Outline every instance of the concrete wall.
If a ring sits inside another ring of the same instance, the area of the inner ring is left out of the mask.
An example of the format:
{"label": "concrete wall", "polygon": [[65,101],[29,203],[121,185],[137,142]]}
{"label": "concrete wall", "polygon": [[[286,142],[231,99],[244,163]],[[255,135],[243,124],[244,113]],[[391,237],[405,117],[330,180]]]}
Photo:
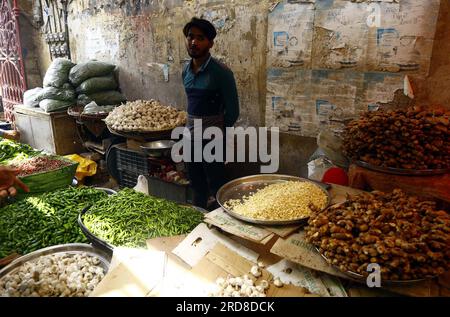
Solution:
{"label": "concrete wall", "polygon": [[[277,1],[266,0],[256,1],[192,0],[188,1],[176,0],[78,0],[70,2],[69,11],[69,21],[70,43],[73,61],[80,62],[93,58],[113,62],[120,67],[120,82],[122,90],[129,99],[145,99],[154,98],[183,109],[187,103],[180,77],[182,65],[188,58],[184,45],[183,26],[193,16],[204,16],[219,26],[213,55],[224,61],[234,71],[238,86],[241,105],[241,116],[237,125],[256,126],[264,125],[266,102],[267,37],[268,11]],[[423,103],[429,101],[450,107],[450,74],[450,61],[448,57],[450,46],[450,29],[444,25],[450,20],[449,1],[442,0],[437,32],[429,80],[422,80],[412,77],[418,97],[418,101]],[[281,134],[280,173],[307,176],[306,162],[316,148],[315,138]],[[34,41],[38,54],[40,71],[43,75],[50,62],[47,45],[38,36]],[[233,164],[233,173],[237,176],[257,172],[255,165],[247,168]],[[164,67],[168,68],[168,81],[164,80]],[[396,99],[401,104],[406,102],[399,93]]]}
{"label": "concrete wall", "polygon": [[450,20],[450,1],[444,0],[441,4],[433,51],[429,78],[425,82],[418,85],[419,90],[418,103],[425,103],[433,105],[440,105],[450,109],[450,28],[448,24]]}
{"label": "concrete wall", "polygon": [[22,54],[24,61],[24,65],[27,81],[27,85],[29,89],[42,86],[42,69],[39,67],[40,63],[40,56],[42,52],[38,47],[40,36],[39,27],[35,25],[32,15],[32,1],[26,0],[19,1],[19,6],[21,10],[19,18],[19,22],[22,50]]}

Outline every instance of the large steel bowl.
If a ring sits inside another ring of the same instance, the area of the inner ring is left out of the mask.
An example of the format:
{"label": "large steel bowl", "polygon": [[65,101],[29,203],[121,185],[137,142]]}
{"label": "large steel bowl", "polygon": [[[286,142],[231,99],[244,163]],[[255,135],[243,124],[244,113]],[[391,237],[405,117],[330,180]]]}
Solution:
{"label": "large steel bowl", "polygon": [[266,225],[285,225],[303,222],[310,217],[304,217],[288,220],[265,220],[250,218],[239,214],[225,207],[225,203],[229,200],[234,199],[242,200],[244,196],[248,196],[269,185],[288,181],[305,182],[311,183],[319,187],[327,197],[327,203],[324,209],[331,203],[331,197],[327,190],[329,185],[319,183],[306,179],[294,176],[274,174],[260,174],[262,175],[257,175],[240,178],[229,182],[220,188],[216,196],[216,200],[224,210],[232,216],[238,219],[251,223]]}
{"label": "large steel bowl", "polygon": [[111,255],[98,248],[92,246],[88,244],[75,243],[73,244],[66,244],[53,246],[45,248],[32,252],[21,257],[15,260],[1,270],[0,271],[0,279],[9,274],[13,272],[25,263],[28,262],[33,261],[42,256],[51,255],[61,253],[78,254],[82,253],[86,253],[91,256],[95,256],[99,258],[102,267],[106,273],[109,268],[111,260]]}

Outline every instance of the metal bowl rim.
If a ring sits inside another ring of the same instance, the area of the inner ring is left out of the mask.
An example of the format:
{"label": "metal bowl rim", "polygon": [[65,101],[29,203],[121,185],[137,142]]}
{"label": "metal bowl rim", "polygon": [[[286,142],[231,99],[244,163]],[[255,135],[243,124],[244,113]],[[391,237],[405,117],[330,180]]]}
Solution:
{"label": "metal bowl rim", "polygon": [[267,178],[272,177],[275,181],[278,177],[279,182],[287,181],[291,180],[292,181],[308,182],[313,184],[320,188],[324,193],[327,197],[327,201],[326,206],[321,210],[325,210],[331,203],[331,196],[329,192],[322,186],[316,182],[311,180],[295,176],[280,174],[262,174],[260,175],[254,175],[242,177],[231,181],[223,185],[219,190],[216,195],[216,199],[220,206],[228,213],[232,216],[238,219],[248,222],[256,224],[267,225],[285,225],[298,223],[306,220],[310,217],[308,216],[295,219],[285,220],[267,220],[255,219],[243,216],[232,211],[226,208],[220,197],[226,189],[232,185],[237,182],[242,184],[246,180],[255,179],[255,181],[259,178]]}
{"label": "metal bowl rim", "polygon": [[42,256],[52,255],[59,253],[87,253],[93,256],[97,256],[104,265],[105,273],[108,271],[111,262],[111,258],[104,251],[89,244],[79,243],[73,243],[67,244],[56,245],[40,249],[27,254],[20,257],[16,259],[9,264],[7,266],[0,270],[0,279],[9,274],[15,269],[18,268],[26,263],[36,259]]}

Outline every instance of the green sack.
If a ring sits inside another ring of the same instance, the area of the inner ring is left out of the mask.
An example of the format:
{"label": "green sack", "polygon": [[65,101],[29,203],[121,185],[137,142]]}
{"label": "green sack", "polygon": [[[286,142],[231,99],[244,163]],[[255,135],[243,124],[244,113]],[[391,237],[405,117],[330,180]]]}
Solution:
{"label": "green sack", "polygon": [[76,94],[75,96],[75,91],[71,88],[70,84],[65,84],[63,88],[47,87],[43,89],[42,90],[39,97],[41,101],[45,99],[50,99],[62,101],[69,101],[73,102],[75,100]]}
{"label": "green sack", "polygon": [[119,87],[113,75],[109,75],[109,76],[100,77],[96,77],[90,78],[86,80],[77,87],[76,92],[79,94],[90,94],[105,91],[111,90],[115,90]]}
{"label": "green sack", "polygon": [[107,91],[86,95],[79,95],[78,97],[78,101],[79,103],[81,99],[82,100],[84,101],[91,100],[85,104],[85,105],[92,101],[94,101],[99,105],[116,105],[126,101],[126,99],[124,95],[118,91],[110,90],[112,91]]}
{"label": "green sack", "polygon": [[76,65],[69,60],[64,58],[56,58],[50,65],[44,77],[43,84],[45,88],[50,86],[60,88],[69,81],[69,73],[71,69]]}
{"label": "green sack", "polygon": [[82,95],[78,95],[77,100],[77,105],[84,106],[85,106],[93,101],[86,95],[84,94],[80,94]]}
{"label": "green sack", "polygon": [[66,109],[69,107],[74,105],[74,101],[64,101],[49,99],[44,99],[46,100],[42,100],[39,104],[39,107],[42,109],[46,112],[52,112]]}
{"label": "green sack", "polygon": [[42,100],[41,96],[42,88],[38,87],[38,88],[31,89],[24,92],[23,101],[24,105],[30,107],[37,107],[39,106],[39,102]]}
{"label": "green sack", "polygon": [[107,63],[96,61],[89,61],[87,62],[78,64],[71,69],[69,75],[69,79],[72,84],[77,87],[83,82],[88,79],[94,77],[98,77],[105,76],[112,73],[115,68],[115,65]]}

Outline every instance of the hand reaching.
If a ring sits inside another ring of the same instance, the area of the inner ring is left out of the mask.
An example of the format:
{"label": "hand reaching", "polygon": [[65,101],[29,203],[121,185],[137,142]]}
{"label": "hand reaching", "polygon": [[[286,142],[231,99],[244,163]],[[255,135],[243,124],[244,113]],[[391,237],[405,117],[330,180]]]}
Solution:
{"label": "hand reaching", "polygon": [[18,171],[7,167],[0,166],[0,198],[5,198],[9,196],[15,196],[17,193],[17,187],[22,189],[26,192],[29,192],[29,188],[19,179],[17,177]]}

